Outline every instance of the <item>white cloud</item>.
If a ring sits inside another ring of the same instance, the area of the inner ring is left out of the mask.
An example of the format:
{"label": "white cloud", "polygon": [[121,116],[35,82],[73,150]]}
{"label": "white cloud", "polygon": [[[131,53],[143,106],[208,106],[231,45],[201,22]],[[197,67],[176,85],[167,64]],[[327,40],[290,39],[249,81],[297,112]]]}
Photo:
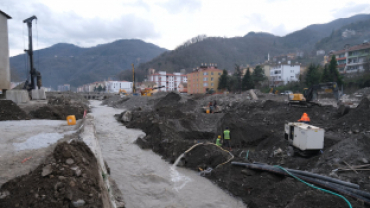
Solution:
{"label": "white cloud", "polygon": [[184,1],[178,0],[73,0],[1,0],[0,8],[11,15],[13,19],[8,21],[9,25],[10,49],[12,55],[22,52],[23,48],[22,30],[26,31],[22,20],[36,14],[38,18],[39,48],[48,47],[56,43],[63,42],[77,44],[81,46],[88,47],[122,38],[138,38],[172,50],[189,38],[202,34],[209,36],[224,36],[228,37],[243,36],[251,31],[260,31],[267,32],[282,36],[305,27],[311,24],[317,24],[326,23],[340,17],[346,17],[360,13],[370,13],[369,0],[334,0],[323,1],[319,0],[262,0],[258,1],[246,0],[188,0]]}

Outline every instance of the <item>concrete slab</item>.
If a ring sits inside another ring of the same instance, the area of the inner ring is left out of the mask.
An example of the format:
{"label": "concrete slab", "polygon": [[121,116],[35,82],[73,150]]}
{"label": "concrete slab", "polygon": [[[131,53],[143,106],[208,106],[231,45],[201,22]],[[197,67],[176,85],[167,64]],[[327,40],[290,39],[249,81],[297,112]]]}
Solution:
{"label": "concrete slab", "polygon": [[6,98],[7,100],[11,100],[16,103],[18,104],[25,103],[29,102],[30,100],[27,90],[7,90],[6,93]]}

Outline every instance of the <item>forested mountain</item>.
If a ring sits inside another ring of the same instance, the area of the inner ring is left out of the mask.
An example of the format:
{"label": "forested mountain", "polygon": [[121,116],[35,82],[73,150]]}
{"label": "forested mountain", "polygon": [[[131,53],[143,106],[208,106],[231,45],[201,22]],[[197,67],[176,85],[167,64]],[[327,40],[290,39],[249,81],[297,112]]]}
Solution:
{"label": "forested mountain", "polygon": [[[253,65],[266,61],[268,53],[273,56],[302,51],[309,56],[315,49],[322,49],[316,45],[334,32],[342,28],[347,28],[351,25],[354,27],[362,24],[362,22],[370,22],[370,14],[362,14],[347,18],[341,18],[325,24],[319,24],[311,25],[301,30],[289,34],[283,37],[275,36],[271,34],[250,32],[243,37],[225,38],[215,37],[205,38],[204,40],[180,47],[172,51],[168,51],[148,62],[140,65],[138,73],[144,79],[147,69],[154,68],[157,70],[178,71],[183,68],[189,70],[203,63],[218,63],[218,68],[225,69],[233,69],[235,64],[245,65],[249,64]],[[324,48],[327,51],[333,49],[337,49],[343,46],[342,42],[338,41]],[[355,44],[363,43],[361,41]],[[130,75],[127,72],[126,77]]]}
{"label": "forested mountain", "polygon": [[[118,40],[112,43],[102,44],[95,47],[87,48],[82,48],[71,44],[61,43],[34,52],[34,56],[35,68],[42,73],[43,85],[47,87],[51,86],[55,89],[57,85],[68,83],[75,87],[83,84],[106,79],[109,77],[114,78],[120,71],[131,68],[131,63],[140,64],[138,63],[146,62],[166,51],[166,49],[161,48],[153,44],[144,42],[140,40],[131,39],[133,40]],[[28,61],[25,55],[19,55],[10,58],[11,69],[16,72],[12,74],[17,74],[20,80],[25,80],[29,70],[26,66]]]}
{"label": "forested mountain", "polygon": [[336,30],[332,31],[332,32],[329,36],[324,38],[317,43],[316,46],[317,49],[323,49],[327,51],[334,50],[338,50],[343,49],[346,44],[348,44],[351,46],[363,43],[365,41],[370,41],[370,19],[366,20],[360,21],[343,26],[340,28]]}

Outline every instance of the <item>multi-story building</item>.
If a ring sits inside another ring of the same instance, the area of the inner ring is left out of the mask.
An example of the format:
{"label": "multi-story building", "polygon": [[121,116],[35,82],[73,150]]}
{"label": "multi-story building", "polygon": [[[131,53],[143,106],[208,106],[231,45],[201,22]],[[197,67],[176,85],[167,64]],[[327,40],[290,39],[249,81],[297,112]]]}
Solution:
{"label": "multi-story building", "polygon": [[292,64],[289,62],[285,63],[282,63],[274,65],[270,70],[270,85],[272,86],[276,86],[284,84],[287,84],[288,82],[297,81],[299,80],[300,70],[300,64]]}
{"label": "multi-story building", "polygon": [[345,48],[345,49],[329,53],[331,54],[329,55],[335,55],[338,63],[338,68],[339,72],[343,74],[347,73],[362,72],[366,69],[366,65],[368,65],[370,60],[370,44],[369,42],[365,42],[362,44]]}
{"label": "multi-story building", "polygon": [[148,75],[148,81],[154,82],[159,86],[164,86],[164,87],[159,89],[159,91],[178,91],[178,87],[181,82],[186,83],[187,83],[187,79],[186,75],[182,74],[183,73],[176,72],[172,74],[167,73],[164,71],[160,71],[157,73],[156,74],[154,69],[153,69],[148,70],[152,72],[153,73]]}
{"label": "multi-story building", "polygon": [[132,87],[133,83],[132,82],[124,81],[105,81],[106,91],[106,92],[111,93],[119,93],[120,90],[124,90],[128,93],[131,93],[132,91]]}
{"label": "multi-story building", "polygon": [[187,86],[187,90],[188,94],[206,93],[208,89],[212,89],[216,91],[217,91],[218,86],[219,78],[222,74],[222,70],[218,69],[214,66],[202,66],[199,68],[194,70],[193,72],[186,75],[188,81]]}
{"label": "multi-story building", "polygon": [[70,84],[66,84],[62,85],[58,85],[58,92],[63,92],[70,91]]}
{"label": "multi-story building", "polygon": [[8,36],[8,30],[7,23],[8,19],[11,19],[11,17],[5,13],[0,10],[0,91],[10,89],[10,74],[9,57]]}

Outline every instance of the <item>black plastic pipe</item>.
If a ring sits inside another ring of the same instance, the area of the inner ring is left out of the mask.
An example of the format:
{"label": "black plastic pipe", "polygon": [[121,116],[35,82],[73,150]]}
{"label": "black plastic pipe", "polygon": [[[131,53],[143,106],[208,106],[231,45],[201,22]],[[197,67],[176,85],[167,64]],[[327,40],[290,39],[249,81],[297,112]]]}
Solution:
{"label": "black plastic pipe", "polygon": [[[311,183],[331,190],[344,195],[350,196],[365,203],[370,204],[370,199],[367,198],[359,195],[353,192],[338,184],[335,184],[328,182],[305,176],[295,176],[301,179]],[[233,165],[243,166],[252,169],[262,170],[286,176],[290,176],[288,173],[281,169],[273,166],[268,165],[252,164],[246,163],[232,162]]]}
{"label": "black plastic pipe", "polygon": [[[305,171],[296,170],[290,169],[285,169],[288,171],[292,173],[297,174],[304,176],[315,178],[330,182],[335,183],[351,188],[355,189],[359,189],[359,185],[357,184],[352,183],[343,181],[333,178],[317,174],[312,173]],[[249,163],[244,163],[232,162],[232,164],[243,166],[244,166]],[[270,165],[259,163],[256,165],[263,165],[268,166]],[[271,165],[270,167],[272,167]]]}

